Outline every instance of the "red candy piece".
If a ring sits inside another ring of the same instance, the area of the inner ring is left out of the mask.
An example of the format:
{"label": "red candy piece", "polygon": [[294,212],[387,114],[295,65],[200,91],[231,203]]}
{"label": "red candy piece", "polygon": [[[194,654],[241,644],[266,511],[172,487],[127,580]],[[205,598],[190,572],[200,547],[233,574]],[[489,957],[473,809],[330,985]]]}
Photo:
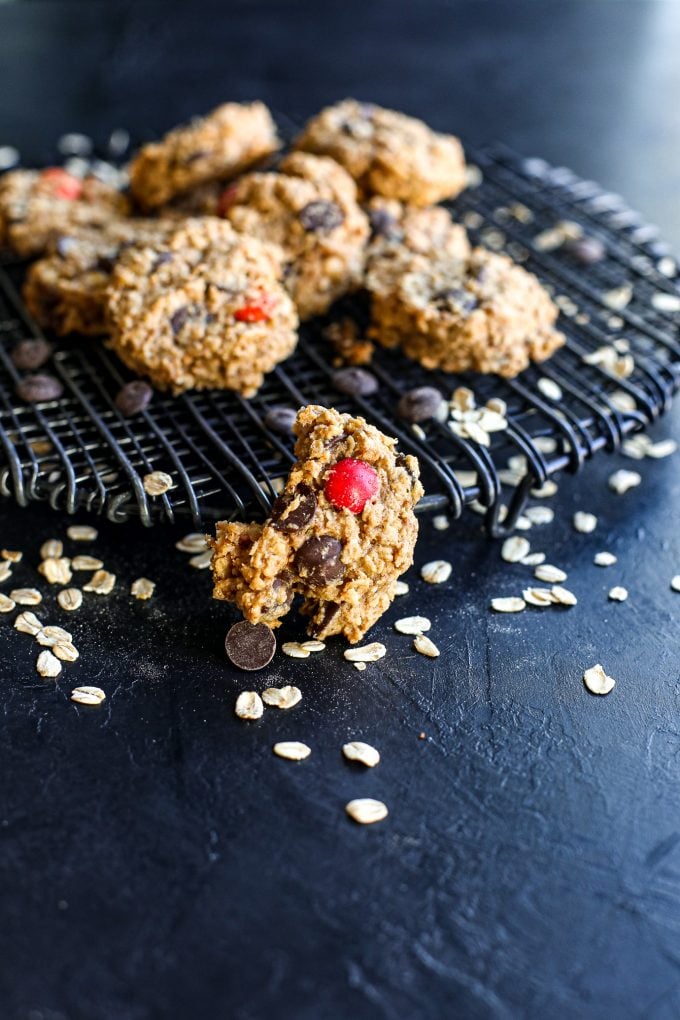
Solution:
{"label": "red candy piece", "polygon": [[362,512],[367,502],[376,496],[380,489],[380,482],[377,472],[370,464],[354,458],[347,458],[338,462],[330,471],[325,489],[325,494],[328,500],[336,507],[349,509],[353,513],[358,514]]}
{"label": "red candy piece", "polygon": [[83,188],[82,181],[60,168],[55,167],[44,170],[40,175],[40,180],[48,182],[53,193],[57,197],[69,200],[77,200],[81,196]]}
{"label": "red candy piece", "polygon": [[258,323],[270,319],[273,303],[271,298],[264,294],[260,300],[243,306],[234,312],[234,316],[237,321],[249,323]]}
{"label": "red candy piece", "polygon": [[233,202],[238,190],[238,184],[232,184],[223,191],[218,198],[217,209],[218,216],[226,217],[227,213]]}

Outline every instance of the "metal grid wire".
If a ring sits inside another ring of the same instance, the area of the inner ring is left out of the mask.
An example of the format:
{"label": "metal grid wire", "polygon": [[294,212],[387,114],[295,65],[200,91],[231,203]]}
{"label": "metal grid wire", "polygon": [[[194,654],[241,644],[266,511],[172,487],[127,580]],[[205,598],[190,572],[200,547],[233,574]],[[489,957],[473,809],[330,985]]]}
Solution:
{"label": "metal grid wire", "polygon": [[[189,393],[174,398],[157,392],[147,410],[126,419],[115,409],[114,396],[130,375],[99,341],[60,341],[50,368],[62,381],[65,393],[58,401],[26,406],[13,395],[18,376],[8,354],[16,340],[40,334],[17,295],[23,267],[7,263],[0,270],[0,492],[22,504],[41,499],[72,514],[78,507],[120,521],[137,518],[145,524],[191,518],[195,526],[218,517],[264,516],[293,459],[292,440],[268,432],[263,417],[271,406],[317,403],[363,415],[419,458],[426,491],[419,511],[446,511],[457,517],[472,500],[485,506],[488,531],[497,536],[511,529],[530,492],[558,471],[573,471],[600,449],[615,450],[626,434],[645,427],[666,409],[680,379],[679,316],[654,309],[653,294],[679,294],[677,280],[659,271],[659,259],[667,254],[656,233],[618,197],[562,168],[552,168],[540,160],[525,160],[496,144],[468,154],[483,178],[449,206],[467,226],[472,240],[511,254],[537,275],[569,313],[559,318],[568,342],[550,361],[509,381],[487,376],[457,376],[427,371],[397,352],[377,350],[371,369],[381,384],[374,396],[352,398],[335,391],[331,382],[335,353],[321,335],[322,322],[305,324],[296,354],[270,374],[257,396],[249,400],[227,392]],[[393,413],[402,392],[423,384],[439,386],[446,395],[460,384],[472,387],[480,404],[493,395],[507,401],[509,429],[493,435],[490,449],[454,435],[444,423],[425,422],[419,435]],[[606,245],[607,259],[584,270],[560,251],[536,251],[535,237],[561,220],[575,221]],[[617,338],[627,339],[636,366],[631,376],[621,380],[605,367],[585,364],[582,357]],[[509,513],[500,521],[502,470],[512,454],[524,454],[528,470],[520,482],[503,495]],[[170,473],[175,486],[161,497],[151,498],[144,491],[142,477],[154,469]],[[624,283],[633,285],[633,300],[621,311],[612,311],[602,295]],[[555,402],[538,385],[541,377],[554,380],[564,394]],[[342,315],[365,316],[361,301],[353,298],[342,309]],[[632,396],[636,409],[622,411],[617,391]],[[519,219],[511,212],[518,202],[531,211]]]}

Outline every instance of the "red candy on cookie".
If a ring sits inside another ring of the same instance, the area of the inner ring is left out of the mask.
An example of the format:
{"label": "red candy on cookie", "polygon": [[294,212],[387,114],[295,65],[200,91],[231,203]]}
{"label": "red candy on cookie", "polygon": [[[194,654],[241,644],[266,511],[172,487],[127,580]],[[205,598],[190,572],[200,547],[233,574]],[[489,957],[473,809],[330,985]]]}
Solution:
{"label": "red candy on cookie", "polygon": [[83,187],[81,180],[58,167],[44,169],[40,176],[41,180],[49,183],[51,189],[56,197],[69,200],[76,200],[81,196]]}
{"label": "red candy on cookie", "polygon": [[267,320],[271,317],[271,313],[273,305],[271,298],[264,294],[259,301],[247,304],[238,309],[234,313],[234,318],[238,321],[249,323],[258,323]]}
{"label": "red candy on cookie", "polygon": [[376,471],[369,463],[353,458],[347,458],[338,462],[330,471],[325,489],[325,494],[328,500],[336,507],[349,509],[352,513],[358,514],[362,512],[367,502],[378,494],[380,487],[380,482]]}

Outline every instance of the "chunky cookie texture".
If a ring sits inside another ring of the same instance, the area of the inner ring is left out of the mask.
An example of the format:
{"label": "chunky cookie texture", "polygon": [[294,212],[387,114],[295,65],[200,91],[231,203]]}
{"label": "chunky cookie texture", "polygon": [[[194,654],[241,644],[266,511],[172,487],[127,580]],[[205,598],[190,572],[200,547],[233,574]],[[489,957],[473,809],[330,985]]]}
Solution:
{"label": "chunky cookie texture", "polygon": [[334,300],[361,283],[364,264],[364,250],[369,234],[368,219],[357,203],[355,182],[334,160],[299,152],[291,154],[282,160],[278,172],[249,174],[240,180],[224,197],[224,211],[236,229],[250,235],[279,244],[285,252],[286,260],[284,275],[286,285],[298,308],[301,318],[325,312]]}
{"label": "chunky cookie texture", "polygon": [[129,201],[119,191],[93,177],[80,179],[55,166],[42,171],[26,170],[15,170],[0,176],[0,247],[10,247],[23,258],[41,254],[58,234],[79,229],[100,228],[129,213]]}
{"label": "chunky cookie texture", "polygon": [[333,157],[352,175],[364,196],[377,195],[398,199],[419,206],[430,205],[457,194],[465,187],[465,164],[462,146],[456,137],[436,133],[421,121],[398,112],[367,103],[348,99],[323,110],[309,121],[295,143],[295,148]]}
{"label": "chunky cookie texture", "polygon": [[111,222],[100,230],[79,231],[58,236],[49,245],[50,254],[36,262],[29,268],[23,288],[23,295],[27,308],[41,326],[62,335],[74,332],[94,336],[107,332],[106,293],[114,266],[121,252],[134,244],[152,244],[165,238],[176,225],[147,219],[131,219]]}
{"label": "chunky cookie texture", "polygon": [[411,565],[418,528],[413,509],[422,494],[417,459],[397,453],[396,442],[359,418],[314,405],[300,409],[294,426],[297,461],[265,524],[219,523],[212,545],[213,597],[235,603],[249,621],[277,626],[297,593],[305,598],[300,611],[310,618],[309,634],[322,638],[341,633],[352,643],[359,641],[393,601],[396,579]]}
{"label": "chunky cookie texture", "polygon": [[236,175],[277,150],[279,146],[275,124],[267,107],[261,101],[249,104],[227,103],[218,107],[206,116],[170,132],[161,141],[144,146],[130,164],[130,187],[135,198],[144,208],[155,208],[168,202],[176,196],[204,182]]}
{"label": "chunky cookie texture", "polygon": [[399,201],[375,197],[369,203],[367,208],[371,229],[371,240],[367,252],[367,266],[391,260],[400,260],[409,253],[435,258],[449,257],[455,259],[466,259],[470,253],[470,246],[465,228],[454,222],[449,211],[440,206],[422,208],[405,205]]}
{"label": "chunky cookie texture", "polygon": [[250,396],[258,390],[266,373],[293,351],[297,341],[297,316],[294,305],[281,283],[281,251],[274,246],[237,234],[229,224],[218,218],[188,220],[163,242],[130,247],[118,258],[107,293],[109,318],[112,328],[111,346],[132,371],[149,377],[157,388],[179,392],[190,389],[225,388]]}
{"label": "chunky cookie texture", "polygon": [[559,311],[535,276],[513,263],[508,257],[477,248],[466,258],[445,257],[436,259],[405,251],[402,257],[373,258],[365,281],[373,299],[371,335],[387,348],[401,346],[405,353],[427,368],[456,372],[469,370],[514,377],[532,361],[543,361],[565,342],[563,335],[553,327]]}

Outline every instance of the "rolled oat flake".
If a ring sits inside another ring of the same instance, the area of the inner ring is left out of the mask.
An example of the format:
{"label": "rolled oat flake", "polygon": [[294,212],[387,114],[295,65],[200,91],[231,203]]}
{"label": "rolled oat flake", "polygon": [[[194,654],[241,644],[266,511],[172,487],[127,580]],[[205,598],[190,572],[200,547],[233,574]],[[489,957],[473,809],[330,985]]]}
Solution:
{"label": "rolled oat flake", "polygon": [[242,670],[251,671],[262,669],[270,663],[276,650],[276,641],[273,631],[263,623],[252,624],[243,619],[232,626],[226,635],[225,644],[226,653],[233,665]]}

